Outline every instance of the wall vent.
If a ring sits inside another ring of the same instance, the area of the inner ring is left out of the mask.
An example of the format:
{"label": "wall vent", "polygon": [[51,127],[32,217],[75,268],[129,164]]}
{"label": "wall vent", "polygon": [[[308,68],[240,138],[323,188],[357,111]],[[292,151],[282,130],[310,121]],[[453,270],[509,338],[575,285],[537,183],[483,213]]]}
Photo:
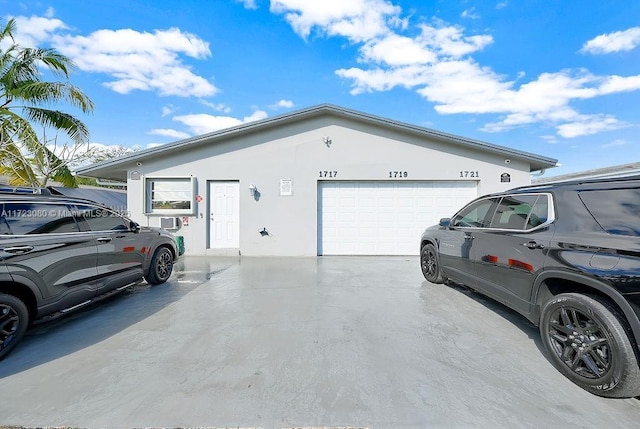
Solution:
{"label": "wall vent", "polygon": [[171,229],[177,229],[178,227],[178,218],[176,217],[161,217],[160,220],[160,227],[164,229],[170,230]]}

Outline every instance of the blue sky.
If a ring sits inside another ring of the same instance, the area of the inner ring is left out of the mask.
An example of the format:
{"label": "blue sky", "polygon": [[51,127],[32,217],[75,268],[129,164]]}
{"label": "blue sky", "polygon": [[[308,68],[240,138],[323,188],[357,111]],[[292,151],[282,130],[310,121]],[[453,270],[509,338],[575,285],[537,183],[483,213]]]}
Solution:
{"label": "blue sky", "polygon": [[324,103],[328,103],[558,159],[561,166],[545,173],[549,176],[640,161],[640,2],[611,0],[500,0],[496,1],[448,0],[188,0],[174,1],[152,0],[32,1],[0,0],[2,24],[12,17],[18,22],[17,41],[22,46],[54,47],[77,63],[70,81],[81,88],[97,105],[92,116],[78,115],[90,127],[92,143],[144,148]]}

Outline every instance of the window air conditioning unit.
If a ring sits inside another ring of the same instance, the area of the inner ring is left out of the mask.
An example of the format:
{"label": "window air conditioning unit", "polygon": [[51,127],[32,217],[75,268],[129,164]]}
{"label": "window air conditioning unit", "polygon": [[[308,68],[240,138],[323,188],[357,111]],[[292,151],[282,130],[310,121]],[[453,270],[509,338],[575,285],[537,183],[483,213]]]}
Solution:
{"label": "window air conditioning unit", "polygon": [[164,229],[170,230],[171,229],[177,229],[179,224],[178,222],[178,218],[176,217],[161,217],[160,220],[160,227]]}

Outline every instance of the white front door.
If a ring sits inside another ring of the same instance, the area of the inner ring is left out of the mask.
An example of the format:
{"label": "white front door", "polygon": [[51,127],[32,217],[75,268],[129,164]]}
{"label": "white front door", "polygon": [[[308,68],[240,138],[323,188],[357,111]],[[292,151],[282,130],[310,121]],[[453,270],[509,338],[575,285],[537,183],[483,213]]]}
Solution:
{"label": "white front door", "polygon": [[239,182],[235,181],[213,181],[209,183],[209,197],[210,205],[209,209],[210,225],[210,233],[209,248],[216,249],[239,248]]}

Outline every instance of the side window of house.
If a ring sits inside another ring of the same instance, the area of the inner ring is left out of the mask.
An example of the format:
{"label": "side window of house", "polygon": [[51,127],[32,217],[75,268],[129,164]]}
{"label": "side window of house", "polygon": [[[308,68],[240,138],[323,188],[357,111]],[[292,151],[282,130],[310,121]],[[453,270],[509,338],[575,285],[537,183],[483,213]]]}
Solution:
{"label": "side window of house", "polygon": [[640,236],[640,189],[616,189],[612,190],[604,190],[584,191],[579,194],[580,198],[596,220],[608,234],[634,236]]}
{"label": "side window of house", "polygon": [[113,211],[100,207],[79,205],[77,208],[77,213],[86,223],[91,231],[128,231],[129,229],[128,222]]}
{"label": "side window of house", "polygon": [[498,205],[490,225],[491,228],[503,229],[520,230],[529,229],[529,225],[532,223],[540,224],[539,220],[529,218],[532,213],[532,208],[536,205],[539,195],[513,195],[503,197]]}
{"label": "side window of house", "polygon": [[191,178],[148,178],[146,182],[146,213],[174,213],[178,212],[183,213],[191,212],[193,210],[194,190],[193,182]]}
{"label": "side window of house", "polygon": [[451,226],[458,227],[488,227],[488,220],[491,219],[491,215],[495,209],[495,207],[498,199],[493,198],[489,199],[484,199],[471,204],[460,211],[451,222]]}
{"label": "side window of house", "polygon": [[66,233],[79,232],[79,227],[69,207],[63,204],[48,204],[33,202],[7,202],[0,205],[0,235],[22,235],[33,234]]}

